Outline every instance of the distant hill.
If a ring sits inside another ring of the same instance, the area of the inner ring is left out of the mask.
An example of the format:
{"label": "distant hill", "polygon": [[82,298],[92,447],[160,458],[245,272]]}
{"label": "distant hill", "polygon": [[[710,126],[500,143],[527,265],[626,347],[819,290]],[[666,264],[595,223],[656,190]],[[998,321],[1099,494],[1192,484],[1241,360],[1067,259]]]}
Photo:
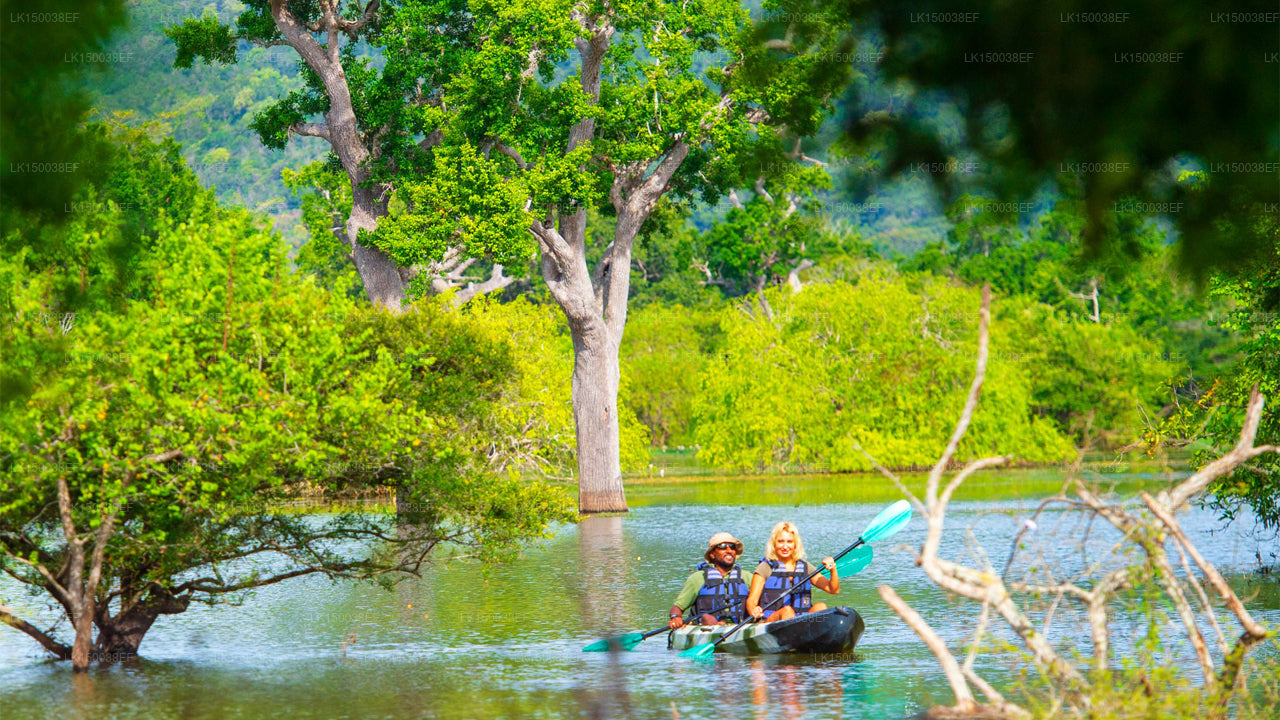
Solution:
{"label": "distant hill", "polygon": [[219,199],[269,214],[277,226],[295,246],[305,239],[305,231],[298,222],[299,204],[281,182],[281,169],[301,166],[323,156],[327,145],[318,138],[295,138],[284,152],[265,149],[248,125],[255,113],[276,98],[300,85],[295,72],[296,56],[289,48],[241,48],[241,63],[229,66],[198,65],[188,70],[173,69],[174,45],[163,35],[163,28],[210,10],[227,19],[241,12],[243,4],[229,0],[139,0],[129,5],[130,25],[114,37],[114,50],[121,60],[105,77],[92,82],[98,110],[104,117],[126,112],[125,121],[134,126],[151,121],[182,144],[188,162],[204,184],[215,187]]}

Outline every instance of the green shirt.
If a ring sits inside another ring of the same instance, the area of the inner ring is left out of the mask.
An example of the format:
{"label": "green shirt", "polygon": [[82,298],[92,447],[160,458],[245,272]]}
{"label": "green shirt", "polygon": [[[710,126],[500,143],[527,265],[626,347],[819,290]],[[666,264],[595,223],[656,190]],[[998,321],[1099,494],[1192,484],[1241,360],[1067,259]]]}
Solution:
{"label": "green shirt", "polygon": [[[705,578],[703,570],[695,570],[686,580],[681,590],[678,594],[673,604],[685,612],[694,604],[698,593],[704,583]],[[743,581],[750,588],[752,573],[746,573],[741,576]]]}

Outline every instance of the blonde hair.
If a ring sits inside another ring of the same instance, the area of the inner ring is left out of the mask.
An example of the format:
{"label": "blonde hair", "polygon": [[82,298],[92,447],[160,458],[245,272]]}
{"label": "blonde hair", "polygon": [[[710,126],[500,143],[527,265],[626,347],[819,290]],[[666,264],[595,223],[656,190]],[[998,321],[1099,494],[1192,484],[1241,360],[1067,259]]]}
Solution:
{"label": "blonde hair", "polygon": [[778,560],[775,550],[775,543],[778,536],[783,532],[789,532],[793,535],[795,542],[795,550],[793,555],[793,559],[801,560],[805,559],[805,553],[802,541],[798,530],[794,524],[788,521],[781,521],[774,526],[772,530],[766,545],[766,559],[775,561]]}

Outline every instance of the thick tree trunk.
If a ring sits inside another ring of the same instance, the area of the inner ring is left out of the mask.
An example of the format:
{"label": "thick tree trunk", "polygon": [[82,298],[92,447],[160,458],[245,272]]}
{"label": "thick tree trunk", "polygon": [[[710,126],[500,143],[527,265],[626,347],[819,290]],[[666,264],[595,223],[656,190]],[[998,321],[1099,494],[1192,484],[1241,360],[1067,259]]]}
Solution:
{"label": "thick tree trunk", "polygon": [[617,343],[613,341],[602,320],[571,327],[575,351],[575,364],[572,382],[572,397],[577,437],[579,484],[579,511],[585,513],[627,512],[627,508],[621,475],[618,409],[618,393],[620,374]]}
{"label": "thick tree trunk", "polygon": [[93,656],[99,663],[122,662],[136,658],[141,642],[161,614],[178,614],[186,611],[189,606],[189,599],[165,596],[153,598],[133,606],[127,611],[114,617],[99,617],[99,632]]}
{"label": "thick tree trunk", "polygon": [[406,296],[405,288],[397,266],[392,259],[380,250],[362,245],[357,238],[361,229],[370,232],[376,229],[379,218],[386,212],[371,189],[357,187],[353,179],[353,205],[347,228],[348,241],[352,252],[352,259],[361,278],[370,302],[376,306],[384,307],[394,313],[400,313]]}
{"label": "thick tree trunk", "polygon": [[369,174],[367,163],[372,151],[363,136],[356,116],[346,75],[340,60],[339,40],[341,19],[336,11],[336,5],[320,4],[320,23],[327,31],[327,43],[322,47],[308,27],[287,8],[284,0],[270,0],[272,17],[285,42],[296,50],[310,69],[318,75],[324,85],[329,104],[324,123],[297,123],[290,128],[297,133],[325,138],[338,157],[350,180],[353,193],[353,209],[347,225],[347,237],[353,260],[371,303],[399,313],[405,298],[404,283],[394,262],[381,251],[361,245],[358,241],[358,230],[373,230],[386,209],[375,190],[364,186]]}
{"label": "thick tree trunk", "polygon": [[[639,161],[614,170],[614,182],[609,194],[618,216],[613,242],[606,248],[593,273],[587,268],[586,209],[579,207],[572,213],[556,211],[554,220],[535,221],[530,229],[540,243],[542,273],[551,293],[566,315],[576,350],[572,392],[577,438],[579,479],[579,510],[585,514],[627,511],[621,475],[618,407],[619,367],[618,352],[626,321],[632,245],[634,238],[691,149],[683,140],[678,140],[653,163]],[[582,17],[584,34],[575,42],[581,58],[580,81],[584,94],[599,99],[602,66],[615,30],[602,19]],[[594,115],[588,114],[571,127],[565,151],[570,152],[594,137]]]}
{"label": "thick tree trunk", "polygon": [[91,652],[93,640],[92,601],[83,601],[78,605],[77,614],[73,626],[75,632],[71,658],[74,672],[82,672],[88,670],[91,660]]}

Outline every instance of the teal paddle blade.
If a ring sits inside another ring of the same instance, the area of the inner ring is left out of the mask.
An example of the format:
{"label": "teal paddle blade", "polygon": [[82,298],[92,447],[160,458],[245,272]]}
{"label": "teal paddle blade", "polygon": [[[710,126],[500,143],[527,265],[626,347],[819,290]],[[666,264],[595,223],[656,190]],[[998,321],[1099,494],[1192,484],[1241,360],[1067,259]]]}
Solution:
{"label": "teal paddle blade", "polygon": [[582,652],[605,652],[613,650],[629,651],[641,643],[644,639],[642,633],[630,633],[596,641],[584,647]]}
{"label": "teal paddle blade", "polygon": [[694,659],[700,659],[709,657],[715,651],[715,643],[709,642],[683,650],[679,653],[679,657]]}
{"label": "teal paddle blade", "polygon": [[905,500],[901,500],[894,503],[876,516],[860,536],[864,542],[869,543],[888,537],[898,532],[910,521],[912,514],[911,505]]}
{"label": "teal paddle blade", "polygon": [[[873,558],[872,548],[868,545],[863,545],[856,548],[845,555],[836,563],[837,570],[840,577],[847,577],[859,573],[869,565]],[[829,578],[830,574],[828,570],[824,569],[821,574]]]}

